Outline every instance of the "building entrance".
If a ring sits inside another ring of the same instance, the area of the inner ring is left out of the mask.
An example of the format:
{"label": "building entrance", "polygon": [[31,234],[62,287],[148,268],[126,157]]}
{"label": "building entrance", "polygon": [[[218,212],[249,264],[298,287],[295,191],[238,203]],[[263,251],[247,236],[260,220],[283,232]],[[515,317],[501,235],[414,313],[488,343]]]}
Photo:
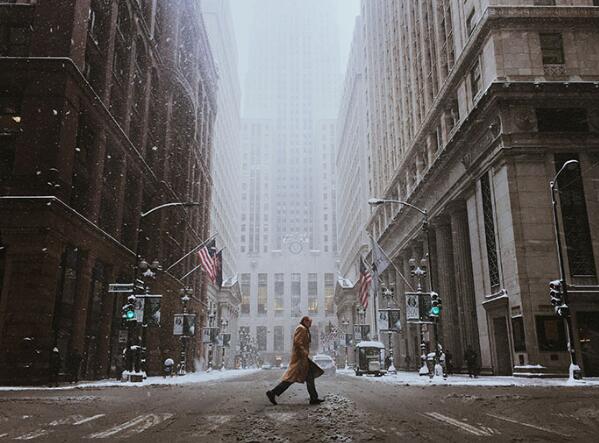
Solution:
{"label": "building entrance", "polygon": [[576,315],[582,360],[583,371],[586,377],[595,377],[599,376],[599,312],[578,312]]}

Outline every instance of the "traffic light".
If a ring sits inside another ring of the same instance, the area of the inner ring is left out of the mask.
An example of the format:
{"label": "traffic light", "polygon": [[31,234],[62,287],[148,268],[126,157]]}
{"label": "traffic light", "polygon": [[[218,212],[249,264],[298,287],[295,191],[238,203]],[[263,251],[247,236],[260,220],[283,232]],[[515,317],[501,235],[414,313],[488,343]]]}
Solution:
{"label": "traffic light", "polygon": [[123,305],[122,310],[122,317],[124,321],[136,321],[135,304],[136,306],[136,298],[134,295],[130,295],[127,300],[127,302]]}
{"label": "traffic light", "polygon": [[550,291],[550,301],[553,307],[556,314],[560,317],[564,318],[569,316],[569,307],[565,304],[564,300],[564,296],[562,282],[559,280],[554,280],[549,283]]}
{"label": "traffic light", "polygon": [[439,317],[441,313],[442,307],[441,298],[440,300],[439,294],[435,292],[431,292],[431,307],[429,316],[432,317]]}

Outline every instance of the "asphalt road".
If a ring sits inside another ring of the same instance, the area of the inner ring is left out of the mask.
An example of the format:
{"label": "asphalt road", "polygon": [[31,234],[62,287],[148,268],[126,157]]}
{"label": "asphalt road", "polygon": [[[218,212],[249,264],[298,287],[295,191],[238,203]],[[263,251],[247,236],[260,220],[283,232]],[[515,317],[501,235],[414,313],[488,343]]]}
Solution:
{"label": "asphalt road", "polygon": [[293,385],[279,400],[279,406],[270,405],[264,392],[276,383],[282,372],[278,370],[267,370],[234,379],[181,386],[119,387],[57,391],[0,391],[0,441],[23,440],[62,442],[78,442],[97,439],[108,441],[127,439],[138,442],[197,442],[240,441],[244,442],[327,441],[345,442],[372,441],[433,441],[456,442],[485,440],[492,441],[599,441],[599,388],[560,388],[405,386],[392,385],[359,377],[345,375],[317,378],[317,389],[326,402],[318,406],[309,406],[305,385]]}

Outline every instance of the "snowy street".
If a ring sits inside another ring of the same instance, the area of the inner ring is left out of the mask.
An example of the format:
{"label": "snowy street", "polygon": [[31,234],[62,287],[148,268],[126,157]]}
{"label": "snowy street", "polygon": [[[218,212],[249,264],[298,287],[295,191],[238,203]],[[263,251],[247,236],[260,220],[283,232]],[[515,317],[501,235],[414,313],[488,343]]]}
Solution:
{"label": "snowy street", "polygon": [[66,389],[0,390],[0,440],[81,441],[90,439],[174,442],[195,441],[236,441],[251,442],[274,441],[459,441],[485,439],[499,441],[561,441],[565,439],[592,441],[599,430],[599,389],[593,381],[584,386],[535,385],[540,382],[524,380],[519,386],[489,386],[487,380],[476,381],[458,376],[462,383],[449,386],[428,382],[411,375],[384,378],[356,377],[348,373],[316,379],[317,389],[326,402],[318,406],[309,406],[305,385],[294,385],[280,398],[278,406],[270,405],[264,391],[273,387],[283,372],[277,369],[256,371],[237,371],[226,375],[210,374],[191,375],[180,384],[163,383],[140,386],[98,384]]}

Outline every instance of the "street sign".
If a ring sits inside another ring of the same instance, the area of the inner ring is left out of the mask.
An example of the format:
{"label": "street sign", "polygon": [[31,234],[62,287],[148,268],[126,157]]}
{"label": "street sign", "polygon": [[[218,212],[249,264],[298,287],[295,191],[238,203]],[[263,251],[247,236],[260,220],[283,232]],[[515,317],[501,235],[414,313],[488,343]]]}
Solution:
{"label": "street sign", "polygon": [[131,283],[112,283],[114,284],[109,284],[109,287],[108,292],[111,293],[132,293],[133,291],[133,284]]}
{"label": "street sign", "polygon": [[370,327],[370,325],[364,324],[353,325],[354,334],[354,338],[356,342],[369,339]]}
{"label": "street sign", "polygon": [[431,306],[431,293],[427,292],[405,292],[406,300],[406,319],[408,323],[417,323],[421,324],[425,323],[428,324],[432,323],[430,318]]}
{"label": "street sign", "polygon": [[128,333],[129,332],[125,329],[120,329],[118,335],[118,342],[121,343],[127,343]]}
{"label": "street sign", "polygon": [[191,337],[195,336],[196,314],[174,314],[173,331],[173,335],[178,336],[184,336]]}
{"label": "street sign", "polygon": [[419,298],[419,293],[414,293],[406,292],[405,297],[406,295],[406,318],[408,322],[413,321],[420,321]]}
{"label": "street sign", "polygon": [[136,321],[139,323],[143,323],[144,311],[145,299],[140,297],[136,297],[135,302],[135,307]]}
{"label": "street sign", "polygon": [[173,329],[173,335],[178,336],[184,335],[183,334],[183,330],[184,314],[175,314],[174,316]]}
{"label": "street sign", "polygon": [[396,308],[388,308],[384,309],[379,309],[379,319],[381,327],[380,329],[382,333],[386,331],[391,332],[400,332],[401,328],[400,315],[400,310]]}

